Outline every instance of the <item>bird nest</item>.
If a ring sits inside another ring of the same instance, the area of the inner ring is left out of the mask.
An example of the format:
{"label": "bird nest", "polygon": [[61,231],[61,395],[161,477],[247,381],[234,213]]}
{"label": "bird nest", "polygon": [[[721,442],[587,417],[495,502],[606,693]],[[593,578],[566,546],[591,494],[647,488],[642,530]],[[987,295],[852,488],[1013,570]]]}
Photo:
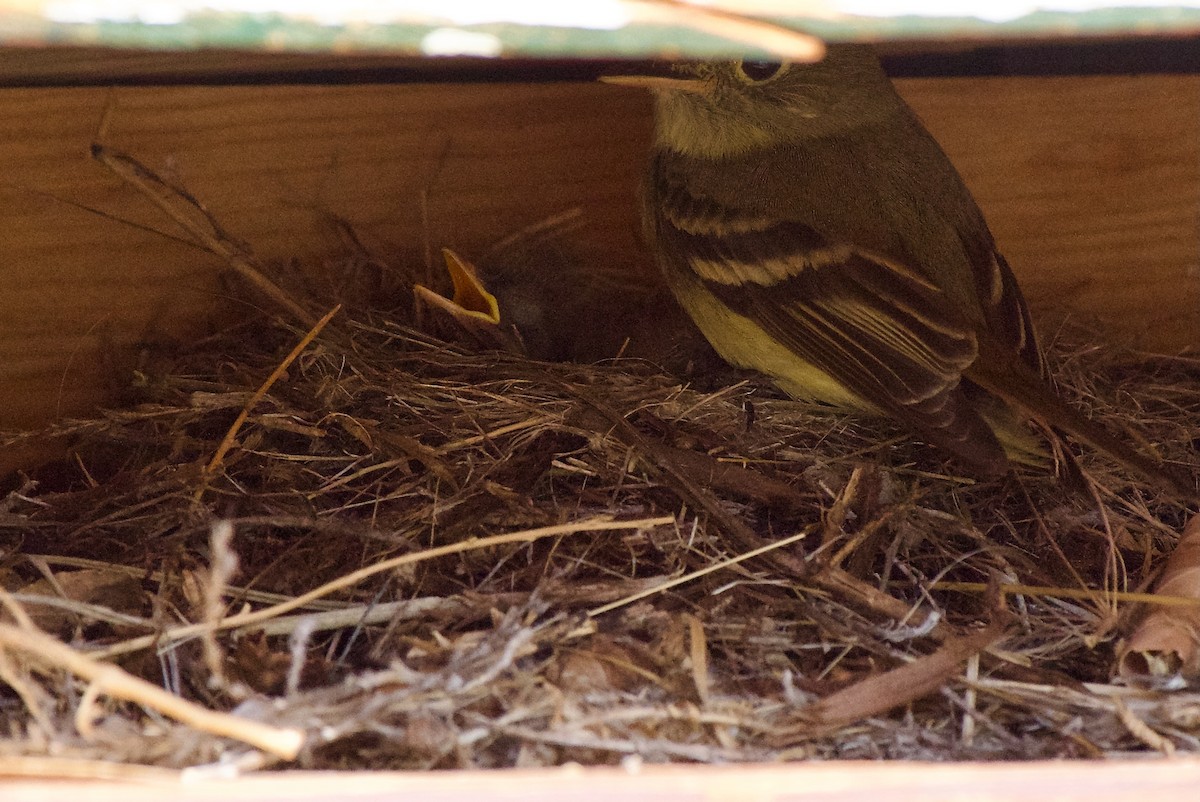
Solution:
{"label": "bird nest", "polygon": [[[1187,689],[1190,656],[1157,671],[1163,648],[1137,651],[1149,683],[1122,680],[1117,644],[1132,631],[1133,592],[1147,590],[1186,523],[1186,499],[1166,496],[1091,453],[1058,452],[1057,469],[1027,470],[980,482],[886,423],[790,401],[756,378],[671,374],[640,358],[580,364],[463,347],[432,336],[411,317],[412,273],[362,257],[337,263],[343,305],[331,318],[299,325],[291,315],[245,321],[210,339],[156,352],[129,378],[129,404],[92,418],[0,437],[5,448],[53,454],[10,479],[0,502],[4,623],[0,624],[0,755],[9,762],[40,755],[167,766],[462,768],[656,761],[732,762],[807,758],[1018,759],[1200,750],[1199,694]],[[1059,346],[1052,353],[1062,390],[1108,428],[1154,445],[1167,460],[1189,461],[1200,418],[1200,362]],[[328,306],[329,286],[305,292],[286,290],[301,309]],[[380,309],[379,297],[406,299],[396,309]]]}

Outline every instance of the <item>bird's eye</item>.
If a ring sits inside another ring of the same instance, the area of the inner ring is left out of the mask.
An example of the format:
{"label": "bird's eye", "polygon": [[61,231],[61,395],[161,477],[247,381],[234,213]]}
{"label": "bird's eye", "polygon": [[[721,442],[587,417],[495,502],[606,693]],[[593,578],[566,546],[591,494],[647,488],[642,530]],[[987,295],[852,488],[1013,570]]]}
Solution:
{"label": "bird's eye", "polygon": [[776,77],[785,71],[786,64],[782,62],[744,60],[737,63],[737,68],[740,76],[751,83],[762,83]]}

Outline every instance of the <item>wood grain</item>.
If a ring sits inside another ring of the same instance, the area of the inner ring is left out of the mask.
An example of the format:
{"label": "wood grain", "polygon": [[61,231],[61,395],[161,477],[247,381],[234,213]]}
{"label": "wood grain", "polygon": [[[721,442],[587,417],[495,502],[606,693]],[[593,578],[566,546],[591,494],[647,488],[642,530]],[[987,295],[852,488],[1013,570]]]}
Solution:
{"label": "wood grain", "polygon": [[[427,251],[447,244],[468,255],[507,234],[570,207],[581,206],[591,223],[584,236],[633,269],[650,269],[637,239],[636,189],[649,137],[649,101],[636,92],[591,84],[339,86],[0,89],[0,325],[0,426],[30,426],[109,401],[140,344],[206,331],[216,311],[255,303],[221,296],[217,260],[184,245],[69,204],[83,204],[121,219],[170,230],[159,214],[86,156],[99,119],[110,107],[107,143],[184,182],[230,230],[266,259],[316,260],[341,250],[326,221],[332,213],[351,221],[380,255],[425,265]],[[1170,349],[1200,343],[1197,213],[1200,200],[1200,77],[942,79],[905,81],[900,86],[959,166],[986,210],[1001,243],[1044,320],[1064,311],[1099,320],[1114,337],[1133,337],[1151,348]]]}
{"label": "wood grain", "polygon": [[995,234],[1046,328],[1055,317],[1067,311],[1089,323],[1096,321],[1115,338],[1135,341],[1148,348],[1161,350],[1200,345],[1200,238],[1200,79],[1194,76],[982,79],[915,81],[901,84],[911,103],[949,152],[986,213]]}

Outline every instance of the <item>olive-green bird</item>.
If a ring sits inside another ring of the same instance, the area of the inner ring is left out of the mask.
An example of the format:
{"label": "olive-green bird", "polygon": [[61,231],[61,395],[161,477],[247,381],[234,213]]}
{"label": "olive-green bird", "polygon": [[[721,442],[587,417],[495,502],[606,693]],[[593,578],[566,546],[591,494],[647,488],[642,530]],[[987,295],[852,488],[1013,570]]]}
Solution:
{"label": "olive-green bird", "polygon": [[790,396],[888,414],[983,474],[1006,472],[1010,461],[1045,462],[1045,450],[1014,409],[1066,431],[1157,483],[1185,492],[1195,489],[1158,462],[1135,451],[1060,399],[1046,377],[1026,302],[977,205],[948,158],[893,87],[869,46],[833,45],[820,63],[795,65],[746,62],[678,65],[669,77],[635,76],[606,80],[653,89],[656,103],[655,144],[645,194],[644,223],[668,285],[717,351],[730,363],[767,374]]}

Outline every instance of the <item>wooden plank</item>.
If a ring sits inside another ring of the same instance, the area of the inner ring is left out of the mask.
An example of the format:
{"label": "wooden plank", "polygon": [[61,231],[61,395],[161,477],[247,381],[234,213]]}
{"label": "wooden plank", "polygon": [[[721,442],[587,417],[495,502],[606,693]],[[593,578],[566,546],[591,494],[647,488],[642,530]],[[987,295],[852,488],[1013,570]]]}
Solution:
{"label": "wooden plank", "polygon": [[301,83],[305,74],[361,71],[419,69],[429,72],[455,65],[459,60],[436,60],[377,54],[344,55],[332,53],[206,50],[187,53],[94,47],[0,47],[0,82],[10,86],[53,85],[102,85],[114,83],[210,82],[219,83],[231,78],[253,83],[268,75],[295,76]]}
{"label": "wooden plank", "polygon": [[1047,331],[1063,312],[1100,325],[1112,336],[1162,351],[1200,344],[1200,240],[1197,225],[1200,208],[1200,80],[1193,76],[940,80],[902,82],[904,93],[955,162],[986,213],[995,234]]}
{"label": "wooden plank", "polygon": [[[62,202],[80,203],[149,225],[167,227],[161,217],[85,155],[104,108],[112,106],[108,142],[179,178],[264,259],[317,259],[340,250],[322,215],[333,212],[351,221],[388,259],[425,261],[426,248],[451,245],[467,254],[546,216],[580,205],[592,223],[585,236],[634,269],[650,269],[637,241],[636,191],[649,137],[649,101],[637,92],[590,84],[456,85],[8,89],[0,90],[0,278],[8,290],[0,297],[0,425],[28,426],[114,399],[114,388],[137,343],[202,331],[214,310],[232,306],[213,278],[216,260],[170,240],[105,219]],[[1100,319],[1114,336],[1130,336],[1160,350],[1198,344],[1200,328],[1196,217],[1200,204],[1200,76],[1137,78],[935,79],[902,82],[902,88],[954,158],[988,213],[1001,243],[1039,310],[1065,310]]]}
{"label": "wooden plank", "polygon": [[1120,762],[1044,761],[1018,763],[946,763],[837,761],[768,766],[712,766],[694,765],[619,767],[412,772],[342,773],[287,772],[205,780],[197,776],[175,783],[160,770],[123,773],[110,763],[102,777],[133,776],[126,781],[81,783],[75,780],[0,781],[6,802],[146,802],[168,796],[181,802],[276,802],[342,802],[411,799],[468,802],[485,799],[494,802],[569,800],[595,802],[617,798],[631,802],[742,802],[816,802],[874,802],[882,797],[892,802],[969,799],[975,802],[1005,802],[1016,799],[1051,800],[1058,802],[1184,802],[1193,800],[1200,777],[1200,762],[1194,759],[1146,760]]}

